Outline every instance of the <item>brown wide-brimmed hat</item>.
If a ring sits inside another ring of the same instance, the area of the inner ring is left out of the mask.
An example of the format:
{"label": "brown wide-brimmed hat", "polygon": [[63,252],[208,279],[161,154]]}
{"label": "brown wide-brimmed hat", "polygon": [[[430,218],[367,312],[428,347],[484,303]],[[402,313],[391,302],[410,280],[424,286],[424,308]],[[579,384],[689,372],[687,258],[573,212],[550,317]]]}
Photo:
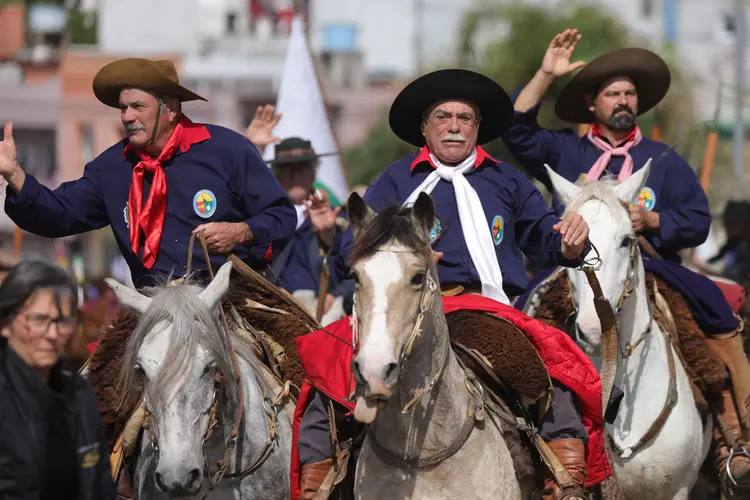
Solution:
{"label": "brown wide-brimmed hat", "polygon": [[507,130],[513,119],[513,105],[511,99],[501,86],[488,77],[472,71],[461,69],[445,69],[429,73],[415,80],[404,88],[392,104],[389,115],[389,123],[392,130],[398,137],[410,144],[420,147],[426,144],[421,128],[424,113],[428,107],[437,102],[452,99],[470,101],[477,107],[482,116],[479,128],[477,143],[481,145],[498,138]]}
{"label": "brown wide-brimmed hat", "polygon": [[101,102],[110,107],[119,108],[119,96],[122,89],[129,88],[138,88],[162,96],[176,97],[181,101],[207,100],[180,85],[176,68],[170,60],[160,60],[154,61],[142,58],[128,58],[109,63],[98,72],[93,81],[93,89],[96,96]]}
{"label": "brown wide-brimmed hat", "polygon": [[563,90],[556,103],[555,110],[557,116],[566,121],[576,123],[592,123],[594,119],[593,113],[588,109],[585,96],[595,90],[597,86],[609,78],[623,76],[631,78],[637,90],[638,98],[638,114],[643,114],[658,104],[665,96],[670,86],[671,78],[669,68],[660,56],[648,50],[639,48],[626,48],[606,53],[595,59],[582,68],[572,79]]}

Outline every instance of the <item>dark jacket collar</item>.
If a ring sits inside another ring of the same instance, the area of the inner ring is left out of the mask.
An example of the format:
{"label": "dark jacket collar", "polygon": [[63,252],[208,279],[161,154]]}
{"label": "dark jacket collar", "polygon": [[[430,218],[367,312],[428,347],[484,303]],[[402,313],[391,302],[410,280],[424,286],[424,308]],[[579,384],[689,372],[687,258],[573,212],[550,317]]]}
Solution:
{"label": "dark jacket collar", "polygon": [[13,350],[6,345],[0,349],[0,369],[10,391],[14,393],[16,398],[24,407],[42,417],[46,416],[50,408],[55,404],[63,401],[70,405],[74,402],[75,395],[75,383],[74,374],[66,367],[66,363],[62,359],[52,368],[49,383],[45,383],[32,368],[27,365]]}

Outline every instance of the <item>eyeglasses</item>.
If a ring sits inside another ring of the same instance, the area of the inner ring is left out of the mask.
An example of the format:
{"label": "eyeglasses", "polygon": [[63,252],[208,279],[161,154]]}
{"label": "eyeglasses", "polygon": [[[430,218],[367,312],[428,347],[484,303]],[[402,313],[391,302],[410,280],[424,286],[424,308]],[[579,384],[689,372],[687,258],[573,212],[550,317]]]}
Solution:
{"label": "eyeglasses", "polygon": [[52,323],[56,324],[59,334],[66,335],[72,334],[75,330],[77,326],[77,319],[74,317],[60,317],[53,319],[46,315],[32,314],[26,314],[22,316],[25,320],[25,325],[31,334],[38,335],[43,335],[47,333]]}

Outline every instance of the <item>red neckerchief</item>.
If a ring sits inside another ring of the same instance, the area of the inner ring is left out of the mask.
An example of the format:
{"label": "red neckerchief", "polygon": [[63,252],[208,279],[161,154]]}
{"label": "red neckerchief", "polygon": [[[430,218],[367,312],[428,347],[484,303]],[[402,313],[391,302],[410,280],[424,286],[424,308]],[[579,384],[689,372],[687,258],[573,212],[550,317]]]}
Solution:
{"label": "red neckerchief", "polygon": [[[410,171],[413,171],[416,166],[423,162],[427,162],[434,168],[436,168],[430,157],[430,153],[427,146],[425,145],[410,166]],[[476,146],[477,154],[474,166],[475,168],[482,164],[487,159],[489,159],[496,163],[501,163],[500,161],[490,156],[484,149],[479,146]]]}
{"label": "red neckerchief", "polygon": [[[145,236],[143,259],[143,266],[150,270],[155,263],[159,250],[166,213],[167,201],[167,182],[162,166],[164,162],[172,158],[179,147],[182,152],[187,151],[191,145],[209,139],[210,135],[205,126],[195,124],[183,115],[169,137],[158,158],[152,158],[149,154],[134,147],[129,142],[124,149],[124,155],[131,151],[138,155],[141,160],[134,166],[128,204],[131,248],[139,256],[141,229]],[[143,203],[143,193],[144,175],[146,171],[153,173],[153,179],[145,207]]]}
{"label": "red neckerchief", "polygon": [[[601,130],[597,124],[592,124],[591,127],[593,134],[603,139],[609,141],[603,134]],[[636,133],[636,127],[633,128],[626,138],[623,139],[619,144],[621,144],[629,141],[634,140]],[[618,146],[618,144],[615,144],[612,146]]]}

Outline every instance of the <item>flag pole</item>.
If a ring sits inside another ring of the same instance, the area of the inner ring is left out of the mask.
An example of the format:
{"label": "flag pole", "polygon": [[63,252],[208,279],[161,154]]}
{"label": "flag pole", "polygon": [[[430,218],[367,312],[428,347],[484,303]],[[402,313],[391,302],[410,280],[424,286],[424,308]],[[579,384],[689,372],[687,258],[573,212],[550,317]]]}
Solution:
{"label": "flag pole", "polygon": [[14,256],[20,256],[21,252],[23,237],[23,233],[22,229],[16,225],[14,233]]}
{"label": "flag pole", "polygon": [[[294,5],[294,13],[295,17],[299,16],[303,24],[306,43],[306,49],[312,63],[314,72],[323,102],[326,116],[336,149],[342,169],[342,173],[350,191],[352,187],[347,168],[345,165],[340,143],[333,125],[327,100],[318,67],[317,61],[313,53],[310,41],[309,32],[308,21],[306,13],[301,11],[301,0],[295,0]],[[347,200],[339,200],[345,204]]]}
{"label": "flag pole", "polygon": [[719,135],[717,130],[720,113],[720,108],[722,97],[722,84],[720,81],[717,92],[717,99],[713,117],[714,122],[708,131],[706,139],[706,148],[704,155],[703,163],[700,175],[700,183],[705,192],[708,193],[711,182],[712,171],[714,166],[716,151],[717,153]]}

